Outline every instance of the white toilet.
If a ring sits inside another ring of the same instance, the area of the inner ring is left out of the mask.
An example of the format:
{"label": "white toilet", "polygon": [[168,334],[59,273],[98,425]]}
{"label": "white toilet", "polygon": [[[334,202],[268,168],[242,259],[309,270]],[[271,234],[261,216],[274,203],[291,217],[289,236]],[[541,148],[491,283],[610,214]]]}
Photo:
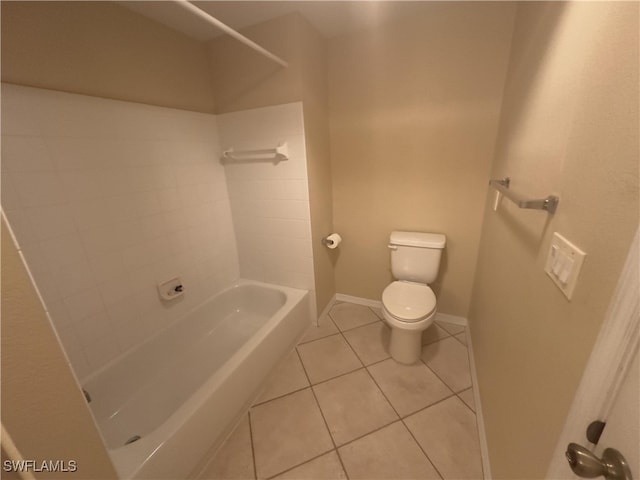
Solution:
{"label": "white toilet", "polygon": [[383,316],[391,327],[390,352],[393,359],[404,364],[413,364],[420,358],[422,334],[433,322],[436,312],[436,297],[428,285],[434,281],[438,273],[442,251],[445,247],[446,239],[445,235],[428,233],[392,231],[390,238],[391,261],[393,278],[398,279],[386,287],[382,294]]}

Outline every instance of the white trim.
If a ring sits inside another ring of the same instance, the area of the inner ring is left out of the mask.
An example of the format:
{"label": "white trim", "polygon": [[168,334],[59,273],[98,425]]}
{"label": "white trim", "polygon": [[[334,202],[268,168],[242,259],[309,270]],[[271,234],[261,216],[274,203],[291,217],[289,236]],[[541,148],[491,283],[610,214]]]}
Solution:
{"label": "white trim", "polygon": [[470,369],[472,380],[474,400],[476,415],[476,419],[481,453],[481,457],[483,472],[483,479],[490,480],[492,477],[491,473],[489,453],[483,414],[482,409],[475,360],[470,331],[468,324],[466,326],[466,335],[468,350]]}
{"label": "white trim", "polygon": [[238,32],[211,15],[185,0],[173,0],[176,4],[180,5],[194,14],[203,19],[247,46],[266,57],[284,67],[288,67],[288,63],[279,57]]}
{"label": "white trim", "polygon": [[[1,429],[2,447],[7,456],[9,460],[16,462],[24,461],[24,458],[18,449],[13,440],[9,434],[6,430],[3,423]],[[28,470],[17,469],[17,474],[21,480],[36,480],[36,479],[32,472]]]}
{"label": "white trim", "polygon": [[324,316],[328,315],[329,312],[332,307],[336,302],[336,295],[334,294],[330,300],[328,302],[323,310],[317,317],[315,322],[317,327],[320,319]]}
{"label": "white trim", "polygon": [[[480,445],[484,479],[487,480],[491,479],[491,474],[485,428],[480,399],[478,382],[468,320],[463,317],[437,312],[435,321],[462,326],[467,329],[467,338],[470,368],[472,379],[473,391],[477,423]],[[340,301],[376,308],[382,308],[382,302],[344,294],[337,293],[334,298],[333,303]],[[333,305],[331,303],[328,308]]]}
{"label": "white trim", "polygon": [[639,278],[640,248],[639,231],[637,230],[611,302],[578,388],[561,434],[559,438],[548,468],[546,478],[578,478],[571,474],[564,456],[566,445],[571,442],[583,443],[586,439],[585,434],[586,426],[595,419],[606,420],[613,401],[619,388],[621,380],[626,373],[633,354],[640,343],[640,282]]}
{"label": "white trim", "polygon": [[[334,298],[334,301],[347,302],[374,308],[382,308],[382,302],[379,300],[374,300],[343,294],[337,293]],[[466,327],[468,324],[468,320],[463,317],[437,312],[436,314],[435,321],[457,325]]]}
{"label": "white trim", "polygon": [[376,308],[382,308],[382,303],[378,300],[372,300],[360,297],[337,293],[335,296],[335,301],[346,302]]}
{"label": "white trim", "polygon": [[468,326],[468,321],[466,318],[458,316],[437,312],[436,315],[435,321],[440,322],[461,326],[466,327]]}

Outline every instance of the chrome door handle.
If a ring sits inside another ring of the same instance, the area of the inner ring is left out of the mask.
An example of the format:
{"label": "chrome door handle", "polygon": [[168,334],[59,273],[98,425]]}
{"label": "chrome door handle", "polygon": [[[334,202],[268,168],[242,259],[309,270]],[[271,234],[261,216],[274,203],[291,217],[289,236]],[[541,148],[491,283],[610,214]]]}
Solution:
{"label": "chrome door handle", "polygon": [[602,476],[607,480],[633,480],[630,469],[626,460],[620,452],[612,448],[605,449],[603,453],[602,459],[598,459],[594,454],[581,445],[574,443],[570,443],[567,448],[565,455],[573,472],[577,475],[584,478],[593,478]]}

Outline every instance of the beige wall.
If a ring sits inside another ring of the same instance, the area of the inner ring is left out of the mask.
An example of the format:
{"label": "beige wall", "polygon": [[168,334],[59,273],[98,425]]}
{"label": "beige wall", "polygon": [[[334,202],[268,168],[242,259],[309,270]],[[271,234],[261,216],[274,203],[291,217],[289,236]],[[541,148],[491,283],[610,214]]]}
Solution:
{"label": "beige wall", "polygon": [[300,39],[304,41],[306,55],[302,57],[301,81],[305,128],[305,139],[308,163],[309,196],[311,215],[312,243],[316,290],[316,302],[318,314],[322,312],[336,292],[335,283],[334,268],[337,257],[337,251],[328,249],[321,243],[321,239],[333,231],[333,209],[328,110],[327,50],[325,41],[305,20],[302,25]]}
{"label": "beige wall", "polygon": [[304,17],[295,13],[280,17],[243,29],[242,33],[289,63],[288,67],[284,68],[260,55],[233,39],[226,37],[216,39],[209,43],[212,63],[217,71],[213,81],[217,113],[223,113],[299,101],[303,102],[304,120],[311,216],[311,222],[317,309],[319,314],[335,294],[334,265],[337,254],[322,246],[321,239],[333,230],[331,170],[329,146],[328,115],[328,89],[326,71],[327,54],[325,41]]}
{"label": "beige wall", "polygon": [[[519,4],[496,156],[491,172],[494,177],[512,176],[512,189],[531,196],[559,195],[560,203],[556,214],[519,210],[505,200],[496,213],[489,208],[493,195],[488,195],[472,303],[469,316],[493,476],[500,479],[543,478],[573,396],[601,324],[638,222],[638,185],[639,145],[638,3],[529,3]],[[543,271],[550,238],[556,230],[588,253],[572,301],[568,301]]]}
{"label": "beige wall", "polygon": [[242,32],[291,63],[288,68],[281,68],[230,37],[222,37],[205,45],[117,5],[107,2],[2,2],[2,81],[17,84],[196,111],[221,113],[303,100],[307,150],[317,304],[320,312],[335,292],[331,254],[319,247],[321,237],[332,231],[331,181],[328,141],[326,67],[326,42],[300,14],[290,14],[246,29]]}
{"label": "beige wall", "polygon": [[78,468],[77,473],[37,473],[37,478],[97,478],[114,479],[116,475],[92,418],[84,398],[75,380],[51,325],[39,300],[3,220],[2,221],[2,271],[1,377],[2,423],[11,436],[17,448],[25,459],[41,460],[76,460]]}
{"label": "beige wall", "polygon": [[383,25],[376,29],[334,39],[330,44],[329,68],[331,153],[335,228],[344,238],[336,267],[336,289],[340,293],[379,300],[383,289],[392,280],[387,243],[391,230],[409,230],[444,233],[448,237],[439,276],[434,285],[440,312],[467,316],[481,225],[483,204],[496,135],[513,22],[514,8],[513,4],[449,3],[434,2],[425,13]]}
{"label": "beige wall", "polygon": [[290,66],[284,67],[270,60],[229,36],[219,37],[208,43],[211,62],[215,69],[213,80],[213,89],[216,100],[216,114],[288,103],[302,100],[301,65],[305,45],[300,40],[300,26],[304,21],[299,14],[292,13],[239,30],[244,35],[287,62]]}
{"label": "beige wall", "polygon": [[206,46],[114,3],[108,2],[23,2],[3,1],[1,5],[2,81],[11,83],[89,95],[203,112],[212,112],[214,107],[211,83],[211,71]]}

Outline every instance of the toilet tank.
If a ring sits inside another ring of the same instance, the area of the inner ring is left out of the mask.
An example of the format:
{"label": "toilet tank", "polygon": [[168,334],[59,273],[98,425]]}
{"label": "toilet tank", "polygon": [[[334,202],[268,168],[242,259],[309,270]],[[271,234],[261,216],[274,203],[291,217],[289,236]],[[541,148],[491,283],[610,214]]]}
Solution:
{"label": "toilet tank", "polygon": [[428,284],[434,281],[438,273],[442,251],[446,242],[446,237],[442,234],[415,232],[392,231],[390,238],[389,247],[391,251],[391,264],[393,277],[398,280],[404,280]]}

